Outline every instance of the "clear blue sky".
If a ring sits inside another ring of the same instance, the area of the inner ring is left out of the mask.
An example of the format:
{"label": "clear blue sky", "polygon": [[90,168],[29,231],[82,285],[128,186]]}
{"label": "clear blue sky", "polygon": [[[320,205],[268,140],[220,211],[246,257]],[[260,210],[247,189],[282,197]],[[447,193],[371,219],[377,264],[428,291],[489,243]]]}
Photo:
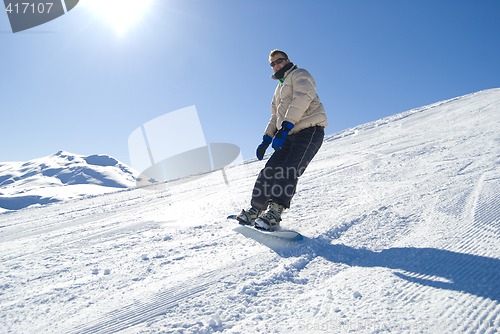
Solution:
{"label": "clear blue sky", "polygon": [[[197,107],[207,142],[231,143],[239,146],[245,159],[252,158],[270,115],[270,103],[276,82],[270,78],[271,70],[268,64],[268,52],[275,48],[284,49],[294,63],[309,70],[316,79],[319,95],[325,106],[329,120],[328,134],[427,104],[481,90],[500,87],[500,0],[379,0],[316,0],[304,1],[286,0],[152,0],[146,6],[141,20],[119,32],[94,8],[86,6],[82,0],[73,10],[53,21],[26,31],[12,34],[6,12],[0,10],[0,43],[2,71],[0,78],[0,161],[25,161],[64,150],[83,155],[104,153],[129,164],[127,141],[131,132],[143,123],[171,111],[193,105]],[[176,138],[164,145],[175,145],[184,138]],[[190,124],[185,124],[185,136],[190,136]],[[145,2],[136,0],[136,7]]]}

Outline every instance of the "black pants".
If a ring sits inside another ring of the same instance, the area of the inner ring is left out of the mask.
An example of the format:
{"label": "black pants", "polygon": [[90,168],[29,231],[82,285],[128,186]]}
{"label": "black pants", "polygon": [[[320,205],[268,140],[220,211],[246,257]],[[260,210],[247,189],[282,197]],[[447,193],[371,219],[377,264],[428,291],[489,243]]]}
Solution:
{"label": "black pants", "polygon": [[259,174],[253,189],[251,205],[260,210],[265,210],[270,200],[285,207],[290,208],[290,203],[295,193],[298,180],[320,148],[323,142],[324,136],[324,128],[317,126],[304,129],[292,135],[288,136],[281,150],[275,151]]}

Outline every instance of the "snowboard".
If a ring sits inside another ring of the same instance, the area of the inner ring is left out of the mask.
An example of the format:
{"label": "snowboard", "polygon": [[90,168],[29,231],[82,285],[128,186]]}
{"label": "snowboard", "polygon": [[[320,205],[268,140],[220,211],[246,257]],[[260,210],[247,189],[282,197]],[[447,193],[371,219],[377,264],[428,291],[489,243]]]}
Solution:
{"label": "snowboard", "polygon": [[277,230],[273,231],[268,231],[259,229],[251,225],[244,224],[237,220],[237,215],[230,215],[226,218],[229,220],[232,220],[238,223],[242,226],[258,232],[264,235],[292,241],[296,241],[301,240],[304,238],[299,232],[292,230],[283,229],[281,228]]}

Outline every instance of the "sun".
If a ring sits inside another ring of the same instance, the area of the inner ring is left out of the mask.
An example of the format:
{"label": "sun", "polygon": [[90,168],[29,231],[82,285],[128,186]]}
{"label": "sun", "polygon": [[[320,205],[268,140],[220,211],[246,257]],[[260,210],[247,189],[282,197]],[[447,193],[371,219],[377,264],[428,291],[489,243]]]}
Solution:
{"label": "sun", "polygon": [[120,36],[124,35],[142,20],[147,12],[151,8],[153,0],[85,0],[80,3],[85,6],[94,14],[102,18],[105,22],[111,26],[116,33]]}

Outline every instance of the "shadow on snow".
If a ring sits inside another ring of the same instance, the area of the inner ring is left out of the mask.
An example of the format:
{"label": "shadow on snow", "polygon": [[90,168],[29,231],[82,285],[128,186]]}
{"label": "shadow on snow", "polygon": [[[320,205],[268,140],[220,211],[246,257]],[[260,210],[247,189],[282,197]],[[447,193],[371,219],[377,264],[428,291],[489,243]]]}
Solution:
{"label": "shadow on snow", "polygon": [[308,255],[311,260],[318,256],[335,263],[342,263],[350,266],[367,267],[383,267],[397,270],[394,275],[411,282],[435,288],[457,291],[468,293],[500,302],[500,263],[499,259],[432,248],[417,248],[413,247],[401,248],[391,248],[380,251],[373,251],[365,249],[359,249],[340,244],[331,244],[331,241],[323,237],[311,239],[307,238],[300,242],[292,242],[267,236],[263,236],[258,232],[252,234],[238,228],[234,230],[249,237],[270,248],[282,257],[293,257]]}

